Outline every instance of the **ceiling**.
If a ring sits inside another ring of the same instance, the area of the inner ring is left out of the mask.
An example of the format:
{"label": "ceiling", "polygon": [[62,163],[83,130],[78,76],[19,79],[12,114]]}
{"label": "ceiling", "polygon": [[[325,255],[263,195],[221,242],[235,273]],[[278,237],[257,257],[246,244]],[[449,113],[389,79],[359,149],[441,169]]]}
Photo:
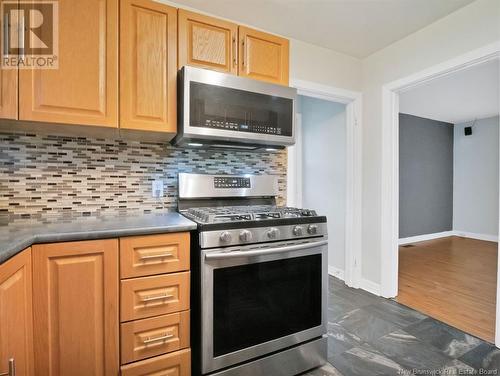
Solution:
{"label": "ceiling", "polygon": [[473,120],[495,116],[499,114],[500,98],[499,94],[500,78],[500,68],[499,59],[475,66],[444,77],[435,79],[400,94],[400,112],[426,118],[455,124]]}
{"label": "ceiling", "polygon": [[360,58],[363,58],[391,44],[474,1],[472,0],[250,0],[173,0],[178,4],[197,9],[207,13],[259,28],[267,31],[303,41]]}

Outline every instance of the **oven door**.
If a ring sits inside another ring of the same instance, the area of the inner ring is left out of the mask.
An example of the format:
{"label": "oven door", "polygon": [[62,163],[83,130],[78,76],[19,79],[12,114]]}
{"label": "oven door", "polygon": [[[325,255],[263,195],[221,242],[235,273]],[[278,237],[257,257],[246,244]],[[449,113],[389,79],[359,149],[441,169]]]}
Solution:
{"label": "oven door", "polygon": [[317,238],[312,240],[274,243],[261,245],[204,250],[201,255],[202,260],[202,372],[206,373],[242,362],[319,337],[326,333],[327,255],[327,238]]}

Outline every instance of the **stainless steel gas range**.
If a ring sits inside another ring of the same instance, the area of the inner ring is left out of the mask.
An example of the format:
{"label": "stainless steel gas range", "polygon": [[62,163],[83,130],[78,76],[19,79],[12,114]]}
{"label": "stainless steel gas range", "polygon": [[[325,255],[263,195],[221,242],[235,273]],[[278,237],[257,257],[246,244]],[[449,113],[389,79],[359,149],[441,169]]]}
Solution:
{"label": "stainless steel gas range", "polygon": [[327,236],[326,217],[317,215],[315,211],[275,206],[279,187],[275,176],[244,175],[240,176],[179,174],[179,212],[198,223],[198,230],[192,236],[191,262],[192,274],[191,296],[192,318],[191,342],[193,361],[193,375],[247,376],[291,376],[324,364],[327,356],[326,325],[327,267]]}

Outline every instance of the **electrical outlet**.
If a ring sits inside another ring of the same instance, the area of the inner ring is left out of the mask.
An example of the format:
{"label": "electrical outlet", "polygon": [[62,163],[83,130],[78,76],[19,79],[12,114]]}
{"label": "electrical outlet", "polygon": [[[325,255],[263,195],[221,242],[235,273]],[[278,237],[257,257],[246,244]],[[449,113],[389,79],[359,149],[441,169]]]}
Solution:
{"label": "electrical outlet", "polygon": [[152,183],[152,197],[155,198],[161,198],[163,195],[164,189],[164,185],[162,180],[154,180]]}

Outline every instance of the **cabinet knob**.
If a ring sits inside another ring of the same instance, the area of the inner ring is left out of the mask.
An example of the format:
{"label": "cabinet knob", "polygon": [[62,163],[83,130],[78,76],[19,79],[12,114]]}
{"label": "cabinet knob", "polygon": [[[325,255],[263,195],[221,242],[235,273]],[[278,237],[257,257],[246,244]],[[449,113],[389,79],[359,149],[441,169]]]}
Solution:
{"label": "cabinet knob", "polygon": [[15,363],[15,362],[14,358],[10,358],[8,361],[8,372],[2,373],[0,373],[0,376],[16,376]]}

